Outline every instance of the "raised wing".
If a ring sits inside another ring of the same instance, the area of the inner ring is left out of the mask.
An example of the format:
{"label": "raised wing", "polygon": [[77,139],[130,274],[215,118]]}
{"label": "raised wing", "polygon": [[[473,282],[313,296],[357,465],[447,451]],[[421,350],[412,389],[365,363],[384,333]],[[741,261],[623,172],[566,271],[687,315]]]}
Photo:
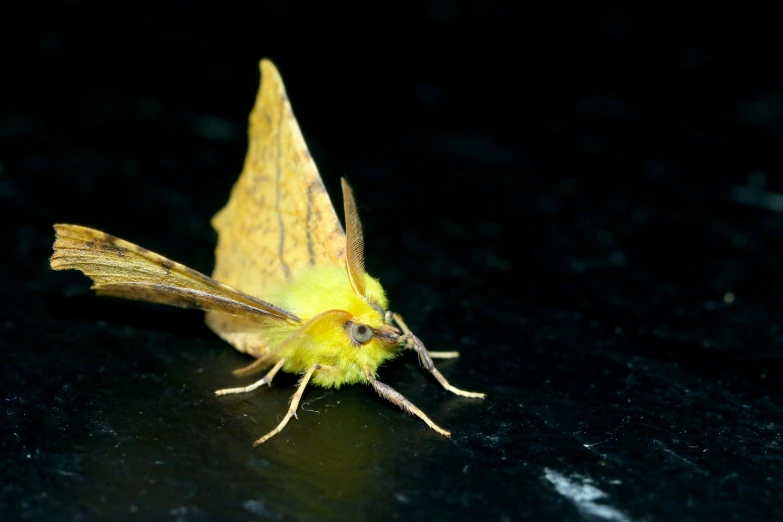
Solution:
{"label": "raised wing", "polygon": [[[218,234],[218,242],[215,252],[214,278],[252,295],[266,297],[274,287],[306,267],[345,263],[345,235],[295,118],[279,72],[271,61],[265,59],[260,62],[261,82],[249,120],[248,149],[242,173],[233,188],[227,205],[213,217],[212,224]],[[237,349],[257,357],[264,357],[268,349],[262,335],[254,330],[252,323],[237,317],[207,313],[205,322],[218,335]]]}
{"label": "raised wing", "polygon": [[280,74],[272,62],[264,58],[260,63],[262,80],[249,121],[248,150],[242,173],[232,190],[229,202],[211,221],[218,234],[214,278],[252,295],[263,297],[284,280],[295,276],[303,268],[322,265],[345,265],[345,235],[292,111]]}
{"label": "raised wing", "polygon": [[134,244],[94,229],[77,225],[57,224],[53,255],[49,261],[54,270],[78,269],[93,280],[93,289],[100,294],[203,310],[238,317],[253,323],[272,321],[301,322],[298,318],[288,311],[229,287],[205,275]]}

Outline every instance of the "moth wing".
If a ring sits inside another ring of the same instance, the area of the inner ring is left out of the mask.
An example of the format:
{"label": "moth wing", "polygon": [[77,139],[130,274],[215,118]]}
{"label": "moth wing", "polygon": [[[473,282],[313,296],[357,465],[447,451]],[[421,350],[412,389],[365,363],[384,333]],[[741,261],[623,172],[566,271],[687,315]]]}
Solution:
{"label": "moth wing", "polygon": [[[262,297],[269,295],[271,290],[307,267],[327,265],[343,266],[345,262],[345,234],[296,121],[279,72],[271,61],[265,59],[260,62],[261,80],[254,107],[249,118],[248,149],[242,173],[233,188],[228,204],[212,218],[212,224],[218,235],[213,278],[251,295]],[[211,329],[239,350],[255,354],[253,344],[263,342],[248,333],[248,323],[238,318],[208,314],[206,320]]]}
{"label": "moth wing", "polygon": [[255,104],[249,119],[248,149],[242,173],[233,188],[227,205],[214,216],[212,224],[218,234],[214,278],[252,295],[263,296],[271,289],[306,267],[325,265],[343,265],[345,253],[345,236],[340,222],[326,191],[316,166],[307,148],[288,99],[279,73],[271,61],[264,59],[259,63],[262,77]]}
{"label": "moth wing", "polygon": [[100,231],[86,227],[75,225],[58,224],[54,226],[56,233],[53,254],[49,262],[54,270],[78,269],[93,280],[93,288],[99,294],[108,295],[189,308],[195,308],[237,317],[256,325],[270,321],[287,321],[300,322],[297,317],[283,309],[234,289],[198,272],[141,247]]}

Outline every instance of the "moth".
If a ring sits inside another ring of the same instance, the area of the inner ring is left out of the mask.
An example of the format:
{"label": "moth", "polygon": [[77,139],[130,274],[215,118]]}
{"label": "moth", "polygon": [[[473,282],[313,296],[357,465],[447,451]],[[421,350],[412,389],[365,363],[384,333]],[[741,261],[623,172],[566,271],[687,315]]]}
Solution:
{"label": "moth", "polygon": [[451,385],[432,363],[435,358],[457,358],[458,352],[429,352],[419,338],[412,333],[401,316],[389,310],[387,298],[379,281],[365,272],[363,232],[352,190],[345,179],[341,179],[345,221],[342,227],[296,121],[279,72],[268,58],[260,61],[261,82],[249,120],[248,149],[243,169],[226,206],[213,217],[212,224],[218,235],[212,278],[132,243],[91,228],[69,224],[54,224],[56,237],[50,262],[54,270],[77,269],[92,279],[97,294],[204,310],[208,327],[236,349],[256,359],[233,373],[242,377],[266,370],[264,377],[247,386],[217,390],[216,395],[250,392],[271,382],[279,371],[302,375],[285,416],[275,428],[254,442],[257,446],[282,431],[296,411],[308,382],[329,389],[357,383],[370,384],[382,397],[425,422],[431,428],[446,437],[450,435],[396,390],[376,379],[379,366],[407,349],[416,352],[421,363],[446,390],[463,397],[484,398],[485,394],[465,391]]}

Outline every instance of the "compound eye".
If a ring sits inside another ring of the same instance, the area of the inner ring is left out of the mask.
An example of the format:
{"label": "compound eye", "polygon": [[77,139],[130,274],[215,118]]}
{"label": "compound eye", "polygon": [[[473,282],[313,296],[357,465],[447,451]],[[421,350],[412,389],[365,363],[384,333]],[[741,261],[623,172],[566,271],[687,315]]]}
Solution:
{"label": "compound eye", "polygon": [[351,334],[354,340],[359,343],[363,344],[371,340],[373,336],[373,330],[365,324],[354,323],[351,329]]}

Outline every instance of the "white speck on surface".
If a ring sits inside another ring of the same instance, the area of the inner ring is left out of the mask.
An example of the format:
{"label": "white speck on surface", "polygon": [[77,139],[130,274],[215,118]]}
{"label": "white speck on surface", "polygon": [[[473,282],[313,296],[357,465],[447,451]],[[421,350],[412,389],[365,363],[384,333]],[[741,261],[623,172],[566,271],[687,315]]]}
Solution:
{"label": "white speck on surface", "polygon": [[776,212],[783,212],[783,194],[767,191],[762,188],[750,186],[734,186],[731,192],[732,198],[735,202],[746,205],[759,207]]}
{"label": "white speck on surface", "polygon": [[406,503],[406,504],[410,502],[408,498],[404,494],[400,493],[394,493],[394,497],[397,501],[402,503]]}
{"label": "white speck on surface", "polygon": [[245,510],[249,511],[249,512],[269,520],[283,520],[283,514],[272,509],[266,506],[264,500],[248,500],[242,503]]}
{"label": "white speck on surface", "polygon": [[595,446],[602,444],[611,440],[612,440],[611,436],[610,438],[594,443],[590,444],[583,444],[583,445],[585,448],[589,449]]}
{"label": "white speck on surface", "polygon": [[608,494],[594,486],[592,480],[578,475],[569,478],[545,467],[545,477],[554,487],[557,492],[572,502],[580,512],[604,520],[620,522],[630,522],[631,520],[619,510],[609,505],[595,502],[599,500],[608,498]]}

